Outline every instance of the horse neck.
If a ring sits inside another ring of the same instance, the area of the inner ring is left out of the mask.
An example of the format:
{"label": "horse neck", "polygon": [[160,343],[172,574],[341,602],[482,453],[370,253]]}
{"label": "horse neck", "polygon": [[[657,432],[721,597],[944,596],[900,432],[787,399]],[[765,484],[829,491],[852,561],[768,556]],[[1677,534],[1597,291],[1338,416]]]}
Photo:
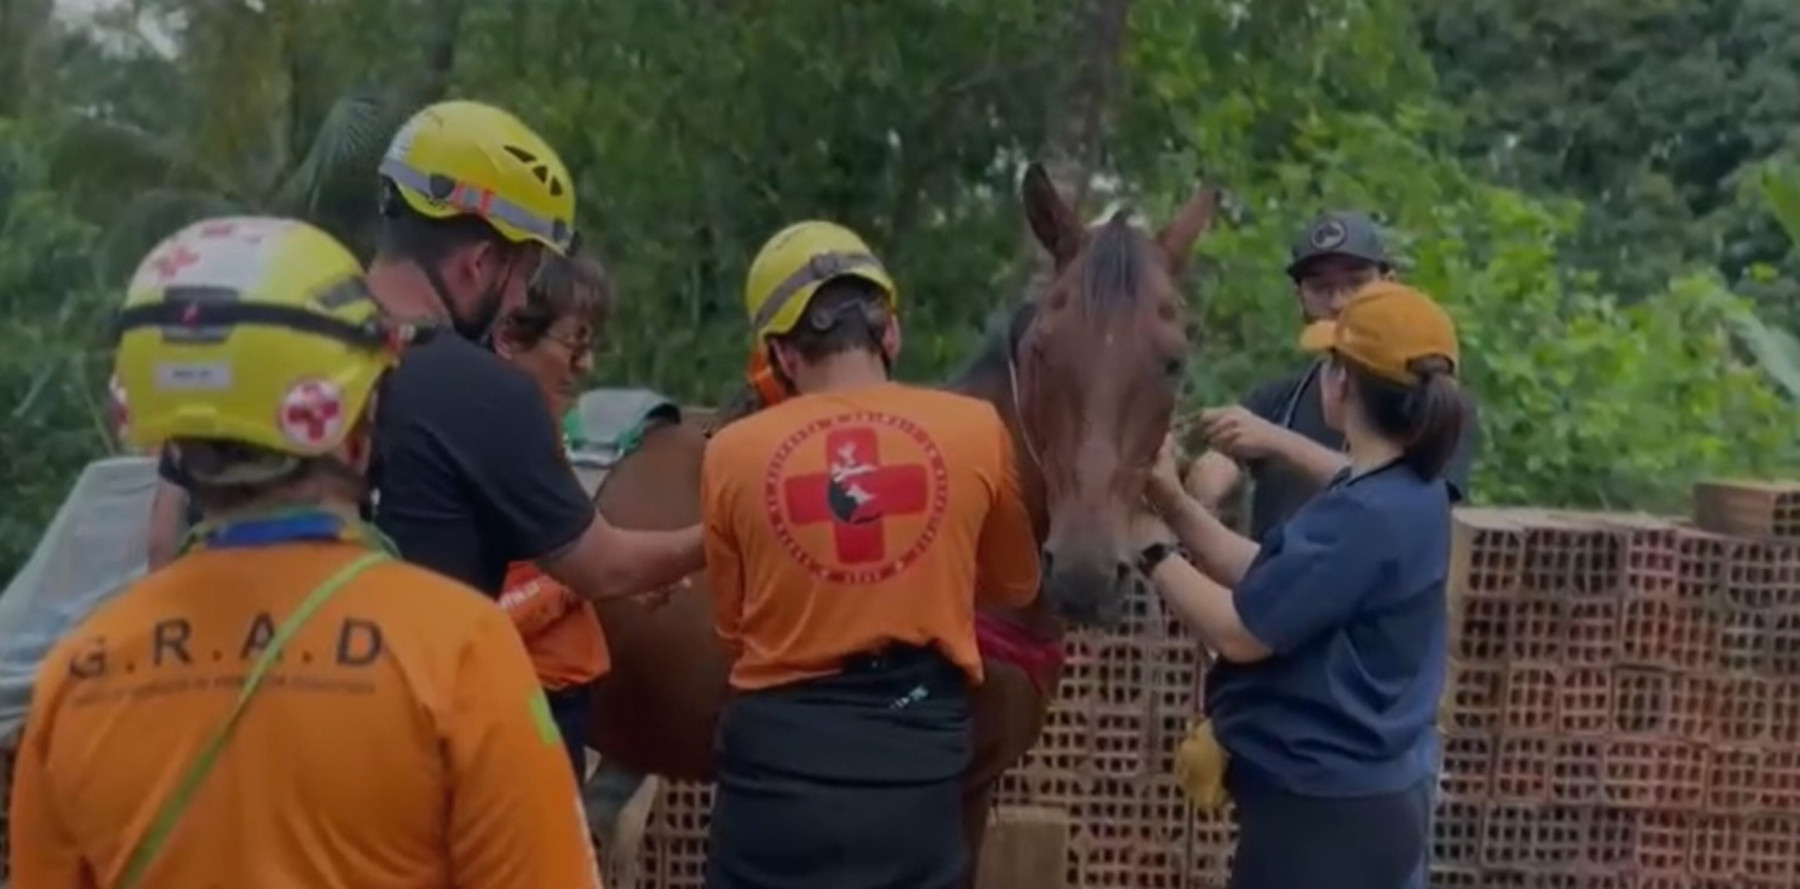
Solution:
{"label": "horse neck", "polygon": [[[1049,523],[1043,468],[1028,446],[1015,397],[1011,366],[999,372],[977,375],[961,381],[953,387],[957,392],[992,403],[1009,430],[1015,449],[1015,464],[1018,468],[1021,491],[1032,520],[1034,536],[1040,545],[1047,535]],[[1061,639],[1066,625],[1045,596],[1039,595],[1031,604],[1021,609],[981,608],[985,611],[1017,625],[1042,638]]]}

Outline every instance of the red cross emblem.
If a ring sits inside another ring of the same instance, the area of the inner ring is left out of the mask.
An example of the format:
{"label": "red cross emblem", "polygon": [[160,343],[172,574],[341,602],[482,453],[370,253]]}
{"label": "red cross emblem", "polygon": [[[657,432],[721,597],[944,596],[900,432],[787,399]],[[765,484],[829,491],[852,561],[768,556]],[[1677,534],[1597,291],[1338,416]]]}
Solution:
{"label": "red cross emblem", "polygon": [[[915,561],[933,542],[947,502],[947,472],[938,448],[923,431],[905,419],[877,414],[859,414],[814,423],[779,447],[765,483],[765,506],[785,549],[817,575],[835,582],[877,582],[893,576]],[[816,554],[794,532],[811,527],[829,527],[831,544]],[[823,459],[825,470],[788,475],[789,460],[809,452]],[[918,453],[916,458],[883,463],[882,434],[885,430],[893,443]],[[890,525],[890,520],[911,518],[911,522]],[[892,555],[890,543],[901,551]]]}
{"label": "red cross emblem", "polygon": [[283,434],[292,442],[303,447],[312,448],[323,445],[335,439],[343,424],[342,398],[337,386],[327,381],[315,380],[300,383],[291,388],[283,399],[278,418]]}
{"label": "red cross emblem", "polygon": [[109,378],[110,412],[116,436],[122,439],[127,436],[129,429],[130,415],[126,392],[116,373]]}
{"label": "red cross emblem", "polygon": [[177,243],[170,246],[150,261],[160,280],[165,282],[171,279],[182,270],[198,262],[201,257],[184,244]]}

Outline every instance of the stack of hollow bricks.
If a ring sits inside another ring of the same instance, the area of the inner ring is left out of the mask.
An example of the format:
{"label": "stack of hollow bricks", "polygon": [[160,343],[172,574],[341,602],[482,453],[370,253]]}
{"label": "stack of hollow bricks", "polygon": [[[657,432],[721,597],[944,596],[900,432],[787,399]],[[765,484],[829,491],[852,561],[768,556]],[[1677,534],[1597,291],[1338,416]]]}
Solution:
{"label": "stack of hollow bricks", "polygon": [[[1768,889],[1800,886],[1800,486],[1718,485],[1696,489],[1698,528],[1649,518],[1520,510],[1460,510],[1451,585],[1453,667],[1442,716],[1444,773],[1437,815],[1432,886],[1441,889]],[[1198,647],[1152,599],[1134,592],[1125,625],[1113,632],[1075,634],[1059,693],[1038,746],[1004,780],[998,803],[1061,807],[1068,812],[1067,886],[1085,889],[1203,889],[1223,886],[1235,835],[1228,818],[1195,815],[1171,778],[1172,753],[1196,709],[1195,692],[1203,671]],[[670,785],[649,821],[643,875],[655,889],[702,887],[709,787]]]}
{"label": "stack of hollow bricks", "polygon": [[1453,669],[1444,712],[1444,783],[1437,824],[1433,886],[1656,889],[1800,887],[1800,520],[1800,489],[1720,484],[1696,489],[1699,529],[1647,518],[1526,511],[1465,510],[1459,513],[1453,573]]}

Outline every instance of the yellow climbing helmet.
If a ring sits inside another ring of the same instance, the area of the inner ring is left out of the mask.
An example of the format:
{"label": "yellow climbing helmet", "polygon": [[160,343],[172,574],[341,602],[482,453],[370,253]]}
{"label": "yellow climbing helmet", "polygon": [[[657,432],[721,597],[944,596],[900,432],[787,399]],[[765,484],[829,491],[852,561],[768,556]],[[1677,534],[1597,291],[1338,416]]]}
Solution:
{"label": "yellow climbing helmet", "polygon": [[538,242],[558,253],[570,253],[574,239],[575,198],[571,176],[557,153],[543,138],[508,112],[481,102],[459,100],[436,103],[419,111],[400,128],[379,166],[380,176],[409,208],[431,219],[473,214],[482,218],[510,242]]}
{"label": "yellow climbing helmet", "polygon": [[827,281],[842,277],[858,277],[883,289],[890,311],[898,307],[897,288],[883,265],[861,237],[843,226],[823,221],[808,221],[791,225],[771,237],[757,254],[748,273],[744,297],[747,316],[758,340],[784,334],[794,329],[816,291]]}
{"label": "yellow climbing helmet", "polygon": [[262,217],[208,219],[187,227],[159,244],[136,269],[118,320],[117,397],[122,403],[126,439],[149,450],[174,437],[237,442],[297,456],[320,456],[341,444],[362,414],[379,379],[395,362],[408,330],[383,324],[355,256],[326,233],[300,221]]}

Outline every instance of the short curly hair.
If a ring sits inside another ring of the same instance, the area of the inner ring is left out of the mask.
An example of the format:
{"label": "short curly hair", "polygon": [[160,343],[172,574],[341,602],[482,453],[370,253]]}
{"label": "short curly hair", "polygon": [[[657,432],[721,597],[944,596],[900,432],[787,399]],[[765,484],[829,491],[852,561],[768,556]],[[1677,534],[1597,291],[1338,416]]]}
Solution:
{"label": "short curly hair", "polygon": [[610,317],[613,306],[613,295],[610,281],[602,265],[591,257],[548,254],[528,286],[524,305],[508,314],[502,321],[501,332],[509,340],[527,348],[537,345],[559,319],[572,316],[584,319],[598,332]]}

